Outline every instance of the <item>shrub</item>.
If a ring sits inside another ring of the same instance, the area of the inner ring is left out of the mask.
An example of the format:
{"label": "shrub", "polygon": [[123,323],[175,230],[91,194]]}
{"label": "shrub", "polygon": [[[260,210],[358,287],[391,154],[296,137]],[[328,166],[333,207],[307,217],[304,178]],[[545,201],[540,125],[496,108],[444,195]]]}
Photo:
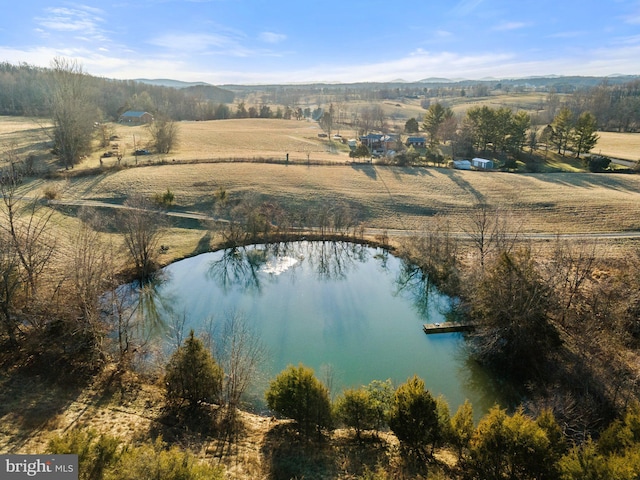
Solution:
{"label": "shrub", "polygon": [[318,430],[331,426],[331,407],[327,389],[315,376],[313,370],[300,364],[298,367],[290,366],[279,374],[271,383],[265,395],[269,408],[283,415],[296,420],[300,431],[309,437],[314,427]]}
{"label": "shrub", "polygon": [[472,478],[495,479],[512,478],[527,479],[558,478],[557,464],[551,443],[544,429],[532,419],[525,415],[521,409],[510,416],[496,405],[481,421],[471,442],[469,470],[474,474]]}
{"label": "shrub", "polygon": [[44,196],[47,200],[53,200],[57,199],[60,195],[60,189],[55,185],[48,185],[44,188],[43,192]]}
{"label": "shrub", "polygon": [[168,187],[166,192],[162,194],[156,193],[154,196],[153,201],[158,205],[167,208],[171,206],[175,200],[175,196]]}
{"label": "shrub", "polygon": [[171,405],[179,407],[186,401],[189,407],[193,408],[204,402],[213,403],[219,398],[223,376],[222,368],[218,365],[199,339],[194,336],[193,329],[182,346],[177,349],[171,357],[166,367],[165,381],[166,385],[166,401]]}
{"label": "shrub", "polygon": [[139,446],[131,448],[126,448],[119,461],[105,478],[109,480],[132,480],[151,479],[174,480],[221,480],[225,478],[222,467],[216,467],[198,462],[193,454],[176,446],[166,450],[166,446],[159,437],[154,443],[146,442]]}
{"label": "shrub", "polygon": [[587,166],[590,171],[595,173],[600,172],[607,170],[611,162],[609,158],[601,156],[591,156],[586,159]]}
{"label": "shrub", "polygon": [[394,395],[394,391],[391,380],[387,379],[386,381],[373,380],[366,388],[368,394],[371,400],[375,415],[374,429],[379,430],[387,425],[390,413]]}
{"label": "shrub", "polygon": [[140,480],[151,479],[174,480],[222,480],[225,476],[222,468],[199,463],[194,455],[175,446],[168,449],[160,437],[154,442],[145,442],[138,445],[124,444],[118,438],[108,435],[98,435],[95,430],[73,430],[63,435],[54,437],[49,443],[46,453],[59,454],[77,454],[79,462],[78,479],[83,480]]}
{"label": "shrub", "polygon": [[423,454],[428,444],[434,445],[439,437],[439,425],[436,401],[430,393],[426,390],[424,381],[415,375],[397,388],[395,394],[389,421],[389,425],[399,441],[415,453]]}
{"label": "shrub", "polygon": [[464,404],[461,405],[451,419],[451,429],[452,435],[451,442],[458,452],[458,458],[461,459],[463,455],[463,451],[468,447],[474,432],[473,411],[471,403],[467,400],[465,400]]}
{"label": "shrub", "polygon": [[337,419],[347,426],[355,429],[356,437],[360,439],[362,430],[373,429],[376,424],[377,412],[372,398],[368,390],[362,389],[349,389],[343,392],[336,402],[335,408],[335,412]]}
{"label": "shrub", "polygon": [[62,436],[57,436],[49,441],[47,452],[54,454],[78,454],[79,480],[99,480],[105,477],[105,472],[112,468],[119,460],[122,450],[119,439],[108,435],[98,435],[95,430],[73,430]]}

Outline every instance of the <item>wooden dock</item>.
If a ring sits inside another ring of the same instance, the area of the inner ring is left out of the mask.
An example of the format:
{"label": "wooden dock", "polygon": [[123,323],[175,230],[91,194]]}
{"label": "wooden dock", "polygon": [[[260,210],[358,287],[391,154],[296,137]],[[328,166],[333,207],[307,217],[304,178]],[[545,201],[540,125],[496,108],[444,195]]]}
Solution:
{"label": "wooden dock", "polygon": [[424,324],[423,329],[426,334],[450,333],[455,332],[461,332],[473,330],[474,326],[472,323],[458,322],[442,322],[444,323]]}

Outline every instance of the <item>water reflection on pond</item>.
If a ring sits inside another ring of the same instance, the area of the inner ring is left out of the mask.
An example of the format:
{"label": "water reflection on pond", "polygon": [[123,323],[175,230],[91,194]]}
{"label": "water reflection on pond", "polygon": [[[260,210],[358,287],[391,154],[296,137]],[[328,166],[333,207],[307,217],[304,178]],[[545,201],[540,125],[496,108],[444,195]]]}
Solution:
{"label": "water reflection on pond", "polygon": [[155,305],[146,308],[166,317],[187,314],[187,329],[204,330],[208,321],[221,322],[229,312],[241,312],[260,335],[270,354],[264,378],[271,378],[288,365],[302,363],[314,368],[319,377],[330,371],[335,390],[390,378],[398,385],[414,374],[421,376],[434,395],[444,394],[454,411],[467,397],[472,401],[477,412],[485,410],[496,401],[485,377],[466,357],[462,335],[454,333],[427,336],[422,332],[422,323],[444,322],[452,309],[452,300],[437,291],[420,270],[382,250],[345,242],[294,242],[245,247],[204,254],[177,262],[165,268],[154,291]]}

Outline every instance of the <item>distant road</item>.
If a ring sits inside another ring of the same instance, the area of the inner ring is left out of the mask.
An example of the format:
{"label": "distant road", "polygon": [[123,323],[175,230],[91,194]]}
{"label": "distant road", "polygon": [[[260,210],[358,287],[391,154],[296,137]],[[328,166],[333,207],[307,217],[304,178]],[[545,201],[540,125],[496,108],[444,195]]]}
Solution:
{"label": "distant road", "polygon": [[[614,239],[635,239],[640,238],[640,231],[621,231],[619,232],[597,232],[575,233],[519,233],[510,235],[523,239],[540,240],[568,239],[581,240]],[[125,205],[93,200],[84,200],[48,200],[49,205],[84,206],[104,208],[123,209],[131,208]],[[425,232],[418,230],[407,230],[372,228],[365,228],[364,233],[369,236],[379,236],[386,235],[394,237],[409,237],[421,234]],[[200,213],[190,212],[185,212],[165,211],[164,214],[170,217],[226,223],[227,220]],[[454,232],[451,236],[461,239],[470,239],[471,235],[464,232]]]}

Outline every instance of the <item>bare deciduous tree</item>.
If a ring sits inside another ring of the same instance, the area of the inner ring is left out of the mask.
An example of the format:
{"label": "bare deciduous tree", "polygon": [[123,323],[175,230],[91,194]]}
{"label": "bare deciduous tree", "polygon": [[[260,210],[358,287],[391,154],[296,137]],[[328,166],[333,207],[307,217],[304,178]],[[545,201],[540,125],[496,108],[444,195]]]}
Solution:
{"label": "bare deciduous tree", "polygon": [[0,193],[2,200],[0,214],[4,219],[0,226],[11,241],[19,261],[22,280],[27,298],[32,298],[36,296],[39,277],[49,263],[54,253],[56,245],[55,239],[49,232],[49,223],[54,210],[42,210],[38,199],[28,200],[18,194],[17,189],[21,181],[21,176],[14,174],[0,182]]}
{"label": "bare deciduous tree", "polygon": [[20,283],[19,270],[19,261],[15,247],[9,235],[4,231],[0,231],[0,313],[2,324],[11,344],[14,345],[17,343],[16,334],[18,327],[18,322],[14,315],[16,296]]}
{"label": "bare deciduous tree", "polygon": [[165,154],[169,153],[176,145],[178,141],[179,130],[178,123],[164,116],[160,116],[156,119],[147,127],[151,135],[153,144],[155,149],[158,153]]}
{"label": "bare deciduous tree", "polygon": [[245,316],[236,312],[230,312],[227,316],[223,325],[219,341],[216,346],[215,356],[222,366],[225,373],[225,377],[223,389],[224,396],[231,411],[235,410],[239,405],[242,396],[256,376],[261,366],[266,359],[266,349],[256,331],[251,328]]}
{"label": "bare deciduous tree", "polygon": [[574,304],[583,294],[583,287],[589,280],[592,274],[597,256],[597,244],[593,242],[572,242],[564,241],[557,238],[553,250],[552,261],[546,263],[549,276],[549,284],[553,285],[558,299],[558,306],[560,310],[559,317],[560,322],[564,324]]}
{"label": "bare deciduous tree", "polygon": [[164,217],[152,206],[151,202],[140,195],[133,195],[126,200],[125,207],[119,214],[118,223],[124,236],[124,242],[131,259],[135,266],[137,276],[143,282],[148,280],[157,267],[157,259],[159,255],[159,242],[165,224]]}
{"label": "bare deciduous tree", "polygon": [[473,246],[477,251],[479,258],[481,270],[484,270],[485,263],[488,256],[492,254],[497,254],[510,251],[517,239],[517,230],[510,232],[509,229],[513,227],[508,216],[502,210],[496,209],[485,203],[478,203],[473,208],[468,217],[471,225],[465,229],[471,240]]}
{"label": "bare deciduous tree", "polygon": [[85,221],[73,238],[69,261],[71,276],[73,298],[79,310],[80,328],[85,335],[91,337],[98,347],[103,333],[102,324],[100,317],[101,307],[100,297],[116,283],[112,277],[115,269],[114,260],[114,253],[112,247],[103,240],[102,234]]}
{"label": "bare deciduous tree", "polygon": [[91,143],[94,133],[94,124],[97,119],[98,111],[91,103],[89,76],[84,73],[80,64],[76,61],[57,57],[52,62],[53,81],[51,99],[52,103],[51,107],[53,126],[53,135],[54,147],[62,163],[67,169],[79,162],[81,157],[91,151]]}

